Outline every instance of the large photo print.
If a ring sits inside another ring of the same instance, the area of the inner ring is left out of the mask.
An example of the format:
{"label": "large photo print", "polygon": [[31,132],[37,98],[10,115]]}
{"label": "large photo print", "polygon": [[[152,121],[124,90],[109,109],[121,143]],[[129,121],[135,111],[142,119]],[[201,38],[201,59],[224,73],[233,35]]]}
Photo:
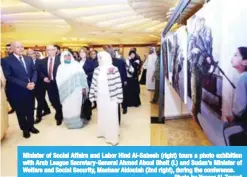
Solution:
{"label": "large photo print", "polygon": [[200,113],[203,117],[215,117],[216,119],[220,119],[222,115],[222,82],[223,78],[227,78],[227,76],[221,68],[222,60],[220,53],[221,53],[221,19],[216,6],[216,3],[209,3],[204,7],[190,19],[188,20],[187,25],[189,38],[188,45],[188,103],[189,109],[192,113],[193,117],[197,120]]}
{"label": "large photo print", "polygon": [[167,52],[167,57],[166,74],[171,84],[175,90],[182,100],[182,101],[186,103],[187,101],[187,34],[186,27],[182,26],[174,33],[166,38]]}

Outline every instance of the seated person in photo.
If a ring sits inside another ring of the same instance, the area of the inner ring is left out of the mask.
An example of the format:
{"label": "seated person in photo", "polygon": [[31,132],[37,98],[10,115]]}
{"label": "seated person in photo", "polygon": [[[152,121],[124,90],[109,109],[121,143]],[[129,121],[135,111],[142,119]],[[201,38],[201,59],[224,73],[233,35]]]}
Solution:
{"label": "seated person in photo", "polygon": [[247,122],[247,47],[239,47],[234,56],[232,60],[232,66],[238,71],[240,75],[236,85],[234,102],[233,105],[233,111],[232,109],[233,114],[233,118],[228,118],[228,119],[230,122],[234,120],[235,121]]}
{"label": "seated person in photo", "polygon": [[88,91],[87,77],[84,71],[73,57],[71,53],[69,51],[65,51],[61,53],[61,58],[60,56],[61,63],[59,66],[57,73],[57,77],[56,78],[61,102],[65,125],[70,129],[75,129],[83,127],[84,120],[82,119],[81,118],[81,105],[83,104],[83,100],[86,100],[86,98]]}

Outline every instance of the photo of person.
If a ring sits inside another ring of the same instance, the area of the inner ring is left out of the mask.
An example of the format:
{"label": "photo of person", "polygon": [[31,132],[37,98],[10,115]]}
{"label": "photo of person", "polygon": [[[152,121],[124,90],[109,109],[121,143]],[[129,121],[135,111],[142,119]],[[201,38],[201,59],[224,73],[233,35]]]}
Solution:
{"label": "photo of person", "polygon": [[173,35],[169,36],[166,40],[167,48],[167,54],[168,56],[167,61],[168,74],[169,80],[173,87],[180,97],[185,104],[187,101],[187,58],[187,31],[185,26],[181,26]]}
{"label": "photo of person", "polygon": [[190,103],[188,105],[194,119],[198,122],[198,115],[200,114],[205,117],[210,116],[221,120],[222,112],[222,83],[223,77],[227,78],[231,82],[228,77],[221,68],[221,61],[220,54],[221,50],[220,46],[221,42],[221,37],[219,33],[220,28],[218,26],[220,21],[216,22],[215,19],[214,13],[209,12],[209,6],[205,6],[205,7],[190,19],[189,19],[187,24],[189,37],[188,42],[188,57],[187,61],[188,67],[187,66],[188,80],[187,79],[188,87],[188,99]]}

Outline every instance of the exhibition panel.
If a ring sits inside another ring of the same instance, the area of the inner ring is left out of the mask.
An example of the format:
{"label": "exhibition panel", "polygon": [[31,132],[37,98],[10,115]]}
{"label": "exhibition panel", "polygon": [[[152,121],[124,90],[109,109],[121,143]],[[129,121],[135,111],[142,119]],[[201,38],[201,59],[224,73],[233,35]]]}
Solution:
{"label": "exhibition panel", "polygon": [[[176,112],[174,106],[177,108],[177,117],[184,116],[183,103],[187,104],[188,111],[205,132],[210,140],[215,145],[224,145],[230,143],[228,139],[231,139],[232,135],[247,128],[241,123],[230,128],[226,125],[230,122],[233,123],[237,120],[243,122],[247,115],[247,77],[246,73],[247,43],[247,39],[244,35],[247,30],[247,26],[244,22],[246,18],[240,14],[245,14],[247,2],[244,0],[231,1],[215,0],[207,3],[196,13],[188,20],[186,26],[183,26],[176,31],[168,34],[162,38],[163,60],[165,64],[164,74],[167,79],[165,89],[165,111],[164,116],[169,119],[168,113],[171,109],[171,99],[175,100],[173,106],[173,114]],[[177,95],[173,95],[175,91]],[[231,8],[232,13],[229,13]]]}

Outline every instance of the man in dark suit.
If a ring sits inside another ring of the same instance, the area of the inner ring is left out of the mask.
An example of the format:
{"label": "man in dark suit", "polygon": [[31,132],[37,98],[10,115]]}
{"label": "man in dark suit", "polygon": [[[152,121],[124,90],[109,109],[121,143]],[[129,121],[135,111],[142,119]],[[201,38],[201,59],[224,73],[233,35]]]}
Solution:
{"label": "man in dark suit", "polygon": [[[11,110],[7,113],[10,114],[11,114],[15,112],[14,108],[13,110],[13,106],[12,102],[9,97],[8,87],[8,83],[6,80],[6,85],[5,90],[7,99],[11,108]],[[8,44],[6,46],[6,55],[9,56],[13,54],[13,52],[11,50],[11,46],[12,45]],[[6,57],[2,59],[8,58]]]}
{"label": "man in dark suit", "polygon": [[58,45],[54,45],[54,46],[56,49],[56,56],[59,56],[60,58],[61,54],[61,47]]}
{"label": "man in dark suit", "polygon": [[27,53],[33,60],[33,62],[37,71],[37,80],[34,91],[36,100],[38,105],[37,104],[36,118],[35,122],[36,124],[40,122],[41,122],[43,116],[45,116],[51,113],[50,109],[47,103],[45,98],[46,90],[45,84],[43,80],[42,79],[40,72],[40,67],[42,64],[42,59],[36,59],[36,54],[32,49],[28,49]]}
{"label": "man in dark suit", "polygon": [[20,128],[23,132],[23,136],[26,138],[30,138],[30,132],[36,134],[40,132],[34,127],[34,91],[35,85],[37,78],[37,72],[31,58],[23,55],[24,53],[24,48],[20,42],[14,42],[10,44],[13,52],[13,55],[8,56],[4,61],[2,65],[4,74],[8,83],[9,95],[10,99],[12,100],[13,106],[16,111],[17,116]]}
{"label": "man in dark suit", "polygon": [[60,126],[62,123],[63,117],[62,110],[62,106],[60,102],[59,92],[58,89],[56,81],[56,78],[57,70],[60,64],[60,57],[56,56],[56,49],[53,45],[49,45],[46,49],[47,51],[48,57],[42,60],[42,64],[39,66],[40,70],[40,74],[42,79],[45,83],[47,88],[49,99],[52,105],[56,111],[55,118],[58,126]]}

